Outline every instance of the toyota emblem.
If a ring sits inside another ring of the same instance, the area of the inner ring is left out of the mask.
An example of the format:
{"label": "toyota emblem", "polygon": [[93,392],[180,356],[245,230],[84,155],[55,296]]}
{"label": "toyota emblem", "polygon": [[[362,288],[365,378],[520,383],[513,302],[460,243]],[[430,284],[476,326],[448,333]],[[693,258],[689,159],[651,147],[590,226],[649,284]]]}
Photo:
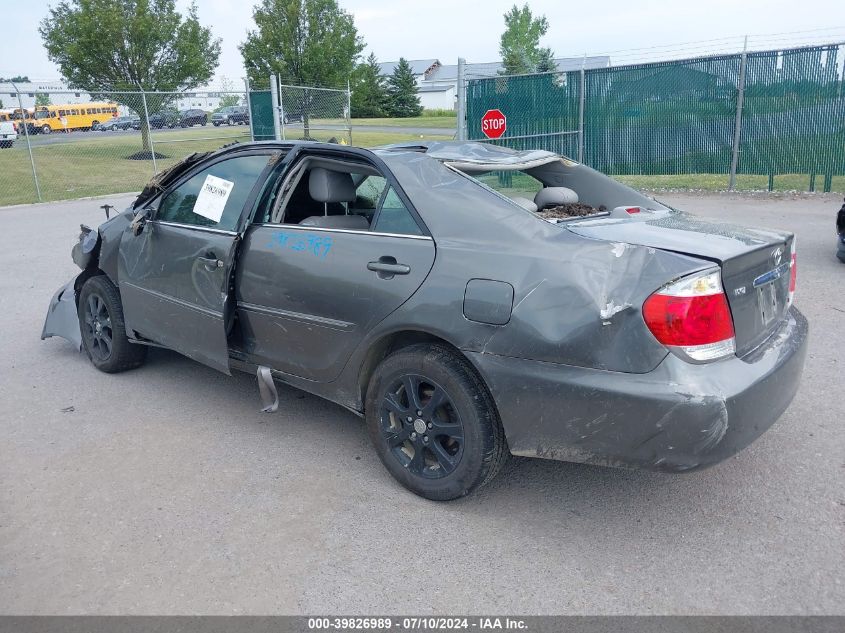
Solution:
{"label": "toyota emblem", "polygon": [[771,259],[775,267],[780,266],[782,259],[783,249],[779,247],[772,251],[771,255]]}

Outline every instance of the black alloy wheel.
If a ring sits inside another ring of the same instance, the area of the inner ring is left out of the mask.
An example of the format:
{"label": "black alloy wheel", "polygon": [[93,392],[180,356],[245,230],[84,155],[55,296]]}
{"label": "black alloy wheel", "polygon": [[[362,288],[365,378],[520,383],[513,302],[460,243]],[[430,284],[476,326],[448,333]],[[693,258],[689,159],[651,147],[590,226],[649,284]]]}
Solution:
{"label": "black alloy wheel", "polygon": [[378,364],[369,380],[365,401],[365,415],[369,436],[382,463],[396,480],[414,493],[431,500],[450,500],[466,495],[492,480],[506,459],[509,451],[493,398],[477,371],[459,351],[437,343],[420,343],[401,348],[391,353]]}
{"label": "black alloy wheel", "polygon": [[98,293],[93,292],[88,295],[84,311],[83,334],[87,348],[93,357],[100,361],[107,361],[112,354],[113,346],[113,338],[112,321],[104,300]]}
{"label": "black alloy wheel", "polygon": [[462,458],[464,443],[464,430],[460,415],[446,390],[429,377],[413,374],[406,374],[393,381],[383,397],[380,411],[381,431],[393,457],[414,475],[430,479],[435,479],[447,476],[453,472]]}

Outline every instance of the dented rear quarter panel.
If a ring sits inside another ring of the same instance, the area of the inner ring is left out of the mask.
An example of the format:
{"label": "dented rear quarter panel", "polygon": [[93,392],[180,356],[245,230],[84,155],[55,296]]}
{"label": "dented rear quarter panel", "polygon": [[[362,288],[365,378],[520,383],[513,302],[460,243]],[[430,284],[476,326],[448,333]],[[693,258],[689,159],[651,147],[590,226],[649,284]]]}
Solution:
{"label": "dented rear quarter panel", "polygon": [[[463,350],[597,369],[634,373],[651,372],[666,356],[667,350],[654,339],[641,317],[641,305],[650,294],[672,279],[713,266],[710,262],[653,248],[583,237],[540,219],[476,185],[466,177],[425,156],[408,153],[384,157],[435,237],[438,252],[432,271],[420,290],[399,310],[381,324],[383,328],[415,327],[436,333]],[[510,320],[501,326],[467,320],[463,310],[464,293],[471,278],[503,281],[515,288]]]}

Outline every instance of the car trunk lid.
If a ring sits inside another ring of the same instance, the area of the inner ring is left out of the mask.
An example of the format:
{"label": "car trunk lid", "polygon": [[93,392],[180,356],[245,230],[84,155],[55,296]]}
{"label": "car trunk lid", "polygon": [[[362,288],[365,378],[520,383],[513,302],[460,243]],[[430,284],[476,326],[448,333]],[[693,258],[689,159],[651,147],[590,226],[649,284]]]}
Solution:
{"label": "car trunk lid", "polygon": [[584,237],[645,246],[692,256],[720,264],[722,271],[722,280],[731,310],[736,334],[737,355],[742,356],[757,347],[773,333],[783,318],[789,306],[791,252],[794,236],[789,233],[737,226],[709,220],[675,211],[644,211],[629,218],[610,217],[564,224],[569,230]]}

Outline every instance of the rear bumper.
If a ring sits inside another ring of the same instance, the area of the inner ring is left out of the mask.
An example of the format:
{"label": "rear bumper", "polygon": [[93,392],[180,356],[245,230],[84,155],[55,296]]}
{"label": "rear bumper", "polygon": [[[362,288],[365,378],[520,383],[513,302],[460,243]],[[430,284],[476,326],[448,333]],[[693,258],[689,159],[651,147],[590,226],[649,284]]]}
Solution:
{"label": "rear bumper", "polygon": [[487,382],[495,398],[512,454],[668,472],[680,472],[709,466],[730,457],[753,442],[775,422],[791,402],[800,383],[807,348],[808,323],[801,313],[792,307],[778,332],[756,351],[742,359],[735,357],[707,365],[691,365],[670,354],[655,370],[646,374],[629,374],[587,369],[478,353],[468,354]]}

